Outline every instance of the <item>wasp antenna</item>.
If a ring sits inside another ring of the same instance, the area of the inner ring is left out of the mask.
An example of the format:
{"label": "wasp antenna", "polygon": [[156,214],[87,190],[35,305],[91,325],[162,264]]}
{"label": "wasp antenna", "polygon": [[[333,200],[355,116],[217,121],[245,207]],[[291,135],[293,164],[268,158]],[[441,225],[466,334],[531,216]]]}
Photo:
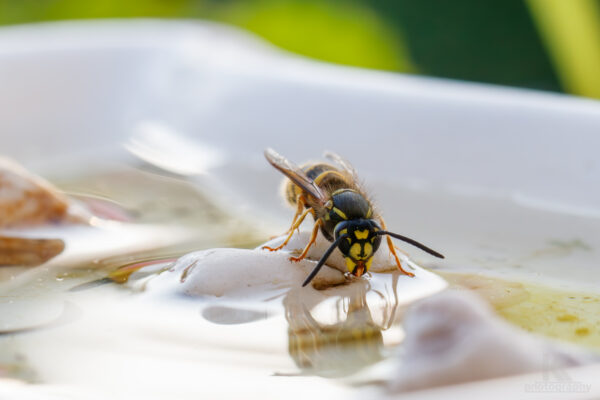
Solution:
{"label": "wasp antenna", "polygon": [[331,254],[339,244],[342,241],[349,236],[345,234],[340,236],[334,241],[321,258],[317,264],[317,265],[302,284],[302,288],[309,284],[312,280],[317,274],[325,263]]}
{"label": "wasp antenna", "polygon": [[441,254],[416,241],[412,239],[392,232],[386,231],[377,231],[375,235],[388,235],[395,238],[406,242],[432,255],[439,258],[444,259],[445,257]]}

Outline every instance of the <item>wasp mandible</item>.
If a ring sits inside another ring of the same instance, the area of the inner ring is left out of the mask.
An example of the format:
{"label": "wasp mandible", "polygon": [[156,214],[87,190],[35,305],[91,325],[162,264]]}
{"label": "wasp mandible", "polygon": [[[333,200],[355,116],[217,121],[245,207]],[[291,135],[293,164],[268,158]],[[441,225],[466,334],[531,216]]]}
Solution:
{"label": "wasp mandible", "polygon": [[280,250],[286,245],[309,213],[315,221],[309,241],[298,257],[290,257],[291,261],[297,262],[305,258],[310,248],[314,244],[320,229],[325,238],[332,243],[301,286],[306,286],[317,274],[336,247],[340,250],[344,257],[348,271],[353,275],[359,277],[368,271],[372,263],[374,254],[380,246],[381,236],[385,235],[389,250],[394,257],[399,270],[410,277],[415,275],[403,269],[391,237],[407,242],[438,258],[445,258],[441,254],[410,238],[388,231],[382,217],[377,214],[364,191],[360,188],[355,170],[348,162],[336,154],[328,152],[325,157],[337,164],[339,168],[327,163],[308,163],[300,167],[291,162],[271,149],[266,149],[264,153],[269,163],[289,178],[285,187],[285,196],[288,203],[297,208],[286,240],[277,247],[262,247],[271,251]]}

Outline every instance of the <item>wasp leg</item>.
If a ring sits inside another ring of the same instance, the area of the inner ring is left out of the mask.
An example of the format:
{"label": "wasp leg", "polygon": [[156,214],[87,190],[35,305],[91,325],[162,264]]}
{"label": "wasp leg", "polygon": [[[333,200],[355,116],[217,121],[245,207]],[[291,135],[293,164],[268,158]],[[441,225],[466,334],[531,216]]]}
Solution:
{"label": "wasp leg", "polygon": [[298,219],[291,227],[288,235],[284,242],[280,245],[274,248],[272,248],[268,246],[263,246],[262,249],[266,249],[272,251],[277,251],[283,248],[289,241],[293,235],[295,230],[300,226],[308,214],[308,213],[312,213],[314,216],[314,212],[312,208],[307,208]]}
{"label": "wasp leg", "polygon": [[322,223],[321,219],[317,219],[317,220],[314,225],[310,239],[308,243],[299,257],[290,257],[289,260],[294,262],[298,262],[305,258],[311,246],[315,243],[319,230],[320,226],[321,228]]}
{"label": "wasp leg", "polygon": [[[283,235],[289,234],[289,233],[293,231],[294,229],[293,229],[298,218],[302,213],[303,210],[306,203],[305,198],[301,195],[299,195],[297,199],[297,209],[292,221],[290,228],[283,233]],[[269,239],[273,239],[282,235],[276,235],[278,236],[273,236]],[[297,226],[296,230],[300,231],[299,230],[299,226]]]}
{"label": "wasp leg", "polygon": [[[298,218],[302,213],[305,205],[306,203],[305,199],[303,195],[299,195],[297,199],[297,209],[293,219],[290,228],[283,234],[286,234],[294,230],[293,228]],[[298,227],[295,229],[299,229],[299,225]]]}
{"label": "wasp leg", "polygon": [[[386,236],[388,247],[391,253],[394,257],[395,258],[398,269],[403,273],[411,277],[414,277],[414,274],[403,269],[400,261],[396,253],[395,247],[390,236]],[[383,230],[387,230],[384,220],[380,217],[379,219]]]}

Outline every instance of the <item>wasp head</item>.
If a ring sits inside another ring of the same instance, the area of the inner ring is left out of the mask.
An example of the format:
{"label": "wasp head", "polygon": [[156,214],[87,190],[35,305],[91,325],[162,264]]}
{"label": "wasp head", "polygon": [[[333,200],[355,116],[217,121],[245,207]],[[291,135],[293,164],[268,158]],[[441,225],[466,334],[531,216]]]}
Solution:
{"label": "wasp head", "polygon": [[357,219],[343,221],[337,224],[334,231],[334,235],[336,240],[342,236],[346,237],[339,242],[338,247],[344,256],[346,261],[346,265],[350,273],[356,276],[360,276],[369,270],[372,262],[372,258],[379,246],[381,241],[381,236],[375,232],[382,230],[373,219]]}

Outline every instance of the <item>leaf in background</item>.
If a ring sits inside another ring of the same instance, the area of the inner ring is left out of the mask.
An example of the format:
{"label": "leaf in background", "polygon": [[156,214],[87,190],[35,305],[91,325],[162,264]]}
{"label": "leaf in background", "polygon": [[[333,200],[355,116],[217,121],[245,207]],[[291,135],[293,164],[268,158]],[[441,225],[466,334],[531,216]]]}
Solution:
{"label": "leaf in background", "polygon": [[136,17],[171,17],[184,16],[191,0],[93,0],[89,1],[73,0],[0,0],[0,24],[6,24],[67,19],[103,18]]}
{"label": "leaf in background", "polygon": [[589,97],[600,98],[600,8],[596,0],[528,0],[528,5],[539,30],[552,57],[560,79],[568,92]]}
{"label": "leaf in background", "polygon": [[408,72],[414,70],[400,35],[397,30],[390,27],[369,8],[355,3],[305,1],[293,0],[280,1],[270,0],[259,0],[251,2],[234,2],[219,11],[217,19],[246,28],[278,46],[293,52],[314,58],[331,62],[362,67]]}

